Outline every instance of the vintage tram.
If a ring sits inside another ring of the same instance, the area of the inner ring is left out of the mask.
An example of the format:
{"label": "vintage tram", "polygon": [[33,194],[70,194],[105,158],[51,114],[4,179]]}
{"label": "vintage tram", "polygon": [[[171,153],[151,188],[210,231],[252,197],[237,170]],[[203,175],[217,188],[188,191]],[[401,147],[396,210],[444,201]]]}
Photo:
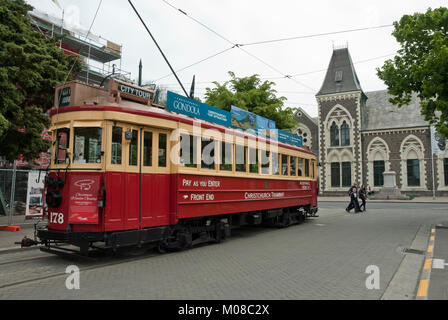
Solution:
{"label": "vintage tram", "polygon": [[67,83],[56,88],[55,101],[51,112],[52,156],[45,182],[46,213],[49,224],[36,232],[42,244],[41,250],[56,253],[79,247],[76,251],[85,255],[94,247],[116,249],[128,246],[156,246],[162,249],[183,249],[201,242],[214,241],[218,242],[229,236],[233,226],[258,225],[285,226],[302,221],[317,212],[317,200],[316,155],[308,150],[272,139],[170,111],[153,103],[154,91],[110,78],[104,87],[93,86],[77,81]]}

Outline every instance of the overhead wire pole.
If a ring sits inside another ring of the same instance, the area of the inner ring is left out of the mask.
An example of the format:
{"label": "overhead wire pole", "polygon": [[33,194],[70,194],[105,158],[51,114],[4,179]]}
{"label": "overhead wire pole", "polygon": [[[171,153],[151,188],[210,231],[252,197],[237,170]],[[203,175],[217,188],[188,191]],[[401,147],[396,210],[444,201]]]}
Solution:
{"label": "overhead wire pole", "polygon": [[148,33],[152,39],[162,55],[168,65],[175,77],[185,94],[186,97],[190,97],[189,96],[187,92],[179,79],[176,73],[169,62],[162,50],[155,39],[151,33],[143,20],[131,1],[132,0],[128,0],[129,4],[130,4],[140,20]]}

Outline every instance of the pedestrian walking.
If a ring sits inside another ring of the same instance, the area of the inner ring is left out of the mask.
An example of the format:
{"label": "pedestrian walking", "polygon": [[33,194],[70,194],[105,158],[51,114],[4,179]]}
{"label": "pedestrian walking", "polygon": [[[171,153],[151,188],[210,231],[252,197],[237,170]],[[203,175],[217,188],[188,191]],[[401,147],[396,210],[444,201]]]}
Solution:
{"label": "pedestrian walking", "polygon": [[[352,208],[353,210],[352,203],[351,197],[352,191],[353,188],[357,188],[357,183],[356,180],[353,184],[348,190],[349,201],[349,205],[347,206],[346,211],[349,212]],[[348,208],[351,207],[351,209]]]}
{"label": "pedestrian walking", "polygon": [[[366,211],[366,207],[367,193],[366,186],[364,185],[362,185],[359,191],[359,199],[361,199],[362,203],[360,206],[360,212],[361,211]],[[361,209],[362,207],[364,209],[362,210]]]}
{"label": "pedestrian walking", "polygon": [[358,197],[358,191],[356,187],[354,186],[350,189],[349,193],[350,197],[350,203],[348,207],[346,209],[347,212],[350,212],[353,208],[355,211],[355,213],[358,213],[360,211]]}

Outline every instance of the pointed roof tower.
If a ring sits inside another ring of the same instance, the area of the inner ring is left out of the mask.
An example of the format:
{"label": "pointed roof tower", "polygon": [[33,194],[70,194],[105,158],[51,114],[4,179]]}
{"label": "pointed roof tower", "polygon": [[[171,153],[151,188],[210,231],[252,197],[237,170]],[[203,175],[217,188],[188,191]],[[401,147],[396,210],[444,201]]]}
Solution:
{"label": "pointed roof tower", "polygon": [[330,63],[323,83],[321,88],[317,94],[317,96],[354,91],[361,91],[364,96],[364,93],[362,89],[358,78],[350,55],[347,46],[342,48],[334,48]]}

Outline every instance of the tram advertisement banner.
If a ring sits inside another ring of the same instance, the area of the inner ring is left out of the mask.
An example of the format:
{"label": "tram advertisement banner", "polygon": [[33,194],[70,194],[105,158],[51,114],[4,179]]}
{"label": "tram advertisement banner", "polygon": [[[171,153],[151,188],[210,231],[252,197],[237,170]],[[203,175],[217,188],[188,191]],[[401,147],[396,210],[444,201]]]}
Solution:
{"label": "tram advertisement banner", "polygon": [[285,143],[286,143],[301,147],[303,146],[302,139],[302,137],[295,134],[290,133],[282,130],[278,130],[278,141]]}
{"label": "tram advertisement banner", "polygon": [[39,180],[39,171],[30,171],[28,174],[28,186],[27,190],[26,211],[26,216],[34,217],[38,216],[42,216],[43,212],[43,201],[42,194],[44,186],[44,175],[42,174]]}
{"label": "tram advertisement banner", "polygon": [[98,193],[100,186],[100,180],[99,176],[89,175],[77,175],[71,177],[71,186],[69,194],[69,214],[68,223],[98,224]]}
{"label": "tram advertisement banner", "polygon": [[256,133],[257,125],[257,120],[256,115],[243,109],[237,107],[232,105],[231,108],[231,121],[232,127],[237,128],[238,128],[249,131],[253,133]]}
{"label": "tram advertisement banner", "polygon": [[221,125],[231,127],[231,116],[230,112],[205,104],[200,102],[177,94],[170,91],[167,91],[167,97],[166,110],[171,111],[215,123]]}
{"label": "tram advertisement banner", "polygon": [[271,120],[237,107],[232,105],[231,107],[232,125],[233,127],[242,129],[257,133],[269,132],[269,130],[275,129],[276,125],[275,121]]}

